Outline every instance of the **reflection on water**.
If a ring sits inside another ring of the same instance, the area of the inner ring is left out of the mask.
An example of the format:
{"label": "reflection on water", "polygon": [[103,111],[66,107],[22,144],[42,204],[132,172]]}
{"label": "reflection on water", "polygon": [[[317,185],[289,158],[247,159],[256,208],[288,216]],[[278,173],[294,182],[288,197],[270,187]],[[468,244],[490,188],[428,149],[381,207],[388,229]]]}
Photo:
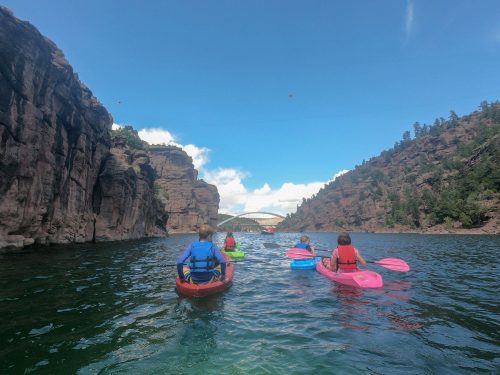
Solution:
{"label": "reflection on water", "polygon": [[[369,268],[382,274],[385,286],[379,289],[358,289],[334,283],[313,271],[292,271],[283,253],[297,241],[299,235],[278,233],[272,237],[237,233],[236,237],[248,257],[235,265],[234,285],[223,294],[204,299],[191,299],[179,296],[174,289],[176,268],[169,266],[196,235],[179,235],[164,239],[86,245],[58,246],[0,255],[0,374],[38,373],[43,374],[167,374],[266,373],[279,374],[304,373],[441,374],[499,372],[500,319],[497,299],[499,270],[497,263],[490,263],[500,248],[500,237],[352,234],[353,241],[367,259],[374,260],[387,257],[403,258],[413,267],[410,273],[397,273],[374,265]],[[333,248],[337,234],[313,233],[309,235],[317,248]],[[475,259],[474,264],[464,268],[463,259]],[[480,247],[483,257],[474,257]],[[222,242],[223,234],[218,234],[217,241]]]}

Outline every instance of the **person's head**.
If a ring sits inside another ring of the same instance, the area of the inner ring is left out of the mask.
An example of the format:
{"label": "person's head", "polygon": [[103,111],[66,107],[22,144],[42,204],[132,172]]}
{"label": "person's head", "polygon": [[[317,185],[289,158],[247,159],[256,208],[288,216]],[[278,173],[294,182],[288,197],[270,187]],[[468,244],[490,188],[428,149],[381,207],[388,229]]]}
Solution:
{"label": "person's head", "polygon": [[308,236],[304,235],[300,237],[300,243],[302,243],[309,244],[310,242],[310,238]]}
{"label": "person's head", "polygon": [[213,236],[214,231],[213,227],[207,224],[202,224],[199,229],[199,239],[201,240],[205,240],[211,238],[212,234]]}
{"label": "person's head", "polygon": [[227,232],[226,238],[227,237],[233,237],[233,233],[231,232]]}
{"label": "person's head", "polygon": [[340,245],[350,245],[351,243],[351,239],[348,233],[347,232],[344,232],[340,233],[337,240],[339,246]]}

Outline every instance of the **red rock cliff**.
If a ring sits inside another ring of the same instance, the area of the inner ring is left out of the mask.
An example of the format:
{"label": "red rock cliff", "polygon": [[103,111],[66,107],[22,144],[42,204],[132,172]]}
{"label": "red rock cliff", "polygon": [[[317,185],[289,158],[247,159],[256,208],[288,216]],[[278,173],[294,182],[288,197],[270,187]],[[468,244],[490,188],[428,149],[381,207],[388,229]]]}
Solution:
{"label": "red rock cliff", "polygon": [[167,225],[169,232],[195,232],[199,226],[204,223],[216,224],[219,202],[219,195],[216,187],[205,182],[197,179],[197,172],[194,168],[191,158],[180,148],[173,146],[158,147],[152,146],[149,151],[149,156],[157,175],[155,185],[157,189],[157,194],[169,215],[169,219]]}
{"label": "red rock cliff", "polygon": [[110,138],[111,116],[79,79],[54,43],[43,36],[31,24],[16,19],[6,8],[0,7],[0,248],[25,246],[34,243],[62,243],[133,238],[165,234],[166,217],[164,209],[154,196],[154,171],[149,164],[147,155],[135,153],[129,154],[118,147],[110,150]]}

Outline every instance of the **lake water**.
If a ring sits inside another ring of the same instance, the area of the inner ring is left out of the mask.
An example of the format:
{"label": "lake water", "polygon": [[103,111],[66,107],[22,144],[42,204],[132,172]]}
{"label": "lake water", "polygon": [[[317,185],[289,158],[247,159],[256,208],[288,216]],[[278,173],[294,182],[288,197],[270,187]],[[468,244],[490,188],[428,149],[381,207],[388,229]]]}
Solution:
{"label": "lake water", "polygon": [[[298,240],[299,234],[277,234],[273,236],[237,233],[235,237],[247,254],[247,259],[236,264],[234,285],[223,294],[200,300],[179,297],[175,291],[175,267],[168,267],[196,235],[179,235],[164,239],[50,247],[0,255],[0,374],[9,374],[366,374],[455,374],[500,373],[500,267],[497,260],[500,250],[500,236],[352,234],[353,243],[367,260],[394,257],[405,259],[413,269],[408,273],[393,272],[372,264],[367,268],[380,272],[386,285],[382,289],[361,290],[335,284],[314,271],[292,271],[283,253]],[[312,244],[319,248],[332,248],[336,242],[336,234],[312,234]],[[214,242],[221,244],[223,236],[221,232]]]}

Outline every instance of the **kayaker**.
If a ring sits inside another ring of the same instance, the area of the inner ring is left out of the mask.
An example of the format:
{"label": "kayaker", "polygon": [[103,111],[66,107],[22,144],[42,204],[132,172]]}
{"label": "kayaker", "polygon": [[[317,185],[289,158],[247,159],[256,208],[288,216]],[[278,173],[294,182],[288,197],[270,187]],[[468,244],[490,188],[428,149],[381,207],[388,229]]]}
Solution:
{"label": "kayaker", "polygon": [[[197,284],[203,283],[207,283],[219,280],[224,280],[226,268],[226,262],[219,248],[211,242],[214,230],[210,225],[202,224],[199,230],[199,241],[191,243],[184,252],[178,259],[177,264],[177,270],[181,282],[189,282]],[[184,267],[184,262],[190,257],[189,267]]]}
{"label": "kayaker", "polygon": [[224,251],[235,251],[237,245],[235,240],[232,232],[227,232],[226,239],[225,237],[224,244]]}
{"label": "kayaker", "polygon": [[358,271],[357,262],[358,261],[364,266],[366,266],[366,262],[359,252],[355,247],[351,245],[351,239],[347,231],[339,234],[337,241],[339,245],[332,251],[330,266],[332,271],[345,272],[353,272]]}
{"label": "kayaker", "polygon": [[313,255],[315,255],[315,251],[313,246],[312,248],[310,245],[310,238],[306,235],[304,235],[300,237],[300,242],[293,247],[307,250]]}

